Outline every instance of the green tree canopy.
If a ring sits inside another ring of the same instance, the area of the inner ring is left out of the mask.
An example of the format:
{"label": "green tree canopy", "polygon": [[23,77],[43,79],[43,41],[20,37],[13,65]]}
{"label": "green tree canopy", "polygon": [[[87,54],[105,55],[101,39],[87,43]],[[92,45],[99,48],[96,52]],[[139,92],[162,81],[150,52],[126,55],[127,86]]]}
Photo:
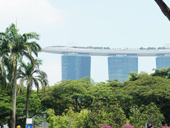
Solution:
{"label": "green tree canopy", "polygon": [[79,80],[73,80],[61,81],[61,83],[59,83],[51,87],[47,88],[45,95],[43,93],[42,96],[42,102],[45,107],[49,108],[53,108],[57,114],[62,114],[62,112],[70,107],[72,107],[74,111],[79,111],[83,108],[87,108],[92,102],[92,97],[90,93],[90,89],[91,90],[93,86],[91,83],[91,82],[84,80],[86,79],[81,79]]}
{"label": "green tree canopy", "polygon": [[[132,98],[131,102],[132,101],[131,105],[135,105],[135,104],[139,106],[143,105],[147,106],[148,105],[152,102],[160,109],[161,113],[163,113],[165,117],[166,121],[166,122],[170,122],[167,120],[170,120],[169,112],[170,102],[170,80],[162,77],[156,76],[145,76],[135,81],[131,81],[123,83],[125,84],[124,88],[122,88],[121,93],[123,93],[131,96]],[[130,108],[130,106],[127,107]]]}

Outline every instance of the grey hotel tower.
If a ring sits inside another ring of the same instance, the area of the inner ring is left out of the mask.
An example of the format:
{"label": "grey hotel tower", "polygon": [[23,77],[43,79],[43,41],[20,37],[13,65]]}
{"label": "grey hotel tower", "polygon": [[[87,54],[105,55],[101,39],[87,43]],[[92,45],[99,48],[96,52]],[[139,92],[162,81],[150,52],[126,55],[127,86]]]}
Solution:
{"label": "grey hotel tower", "polygon": [[[62,55],[62,80],[75,80],[80,79],[86,76],[90,77],[91,65],[91,56],[88,54],[66,54]],[[126,81],[128,77],[130,72],[137,72],[138,74],[138,59],[137,55],[131,54],[116,54],[114,55],[110,55],[108,58],[108,66],[109,80],[112,80],[117,79],[121,82],[122,82]]]}
{"label": "grey hotel tower", "polygon": [[170,67],[170,54],[158,54],[156,58],[156,69],[158,69]]}
{"label": "grey hotel tower", "polygon": [[91,65],[91,56],[87,54],[66,54],[62,55],[62,80],[75,80],[80,79],[86,76],[90,77]]}
{"label": "grey hotel tower", "polygon": [[128,77],[130,72],[134,72],[138,73],[138,56],[134,54],[114,54],[116,55],[112,55],[108,57],[108,66],[109,80],[112,80],[117,79],[121,82],[122,82],[126,81]]}

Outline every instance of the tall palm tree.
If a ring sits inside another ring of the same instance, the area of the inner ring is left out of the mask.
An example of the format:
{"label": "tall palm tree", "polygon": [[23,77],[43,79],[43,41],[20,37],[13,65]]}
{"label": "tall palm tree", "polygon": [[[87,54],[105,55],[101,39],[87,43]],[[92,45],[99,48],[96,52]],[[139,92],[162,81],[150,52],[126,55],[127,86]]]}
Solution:
{"label": "tall palm tree", "polygon": [[17,74],[17,70],[18,58],[25,56],[26,57],[30,60],[34,67],[34,60],[32,54],[32,53],[38,56],[38,52],[42,49],[41,48],[35,41],[28,42],[29,39],[33,39],[37,40],[39,39],[39,35],[33,32],[29,33],[26,33],[22,35],[18,33],[18,29],[16,28],[15,24],[11,24],[9,28],[6,28],[5,32],[1,32],[0,35],[0,50],[2,53],[3,54],[8,54],[9,57],[12,74],[11,76],[12,88],[13,88],[12,95],[13,106],[12,113],[12,122],[11,127],[14,128],[15,128],[16,116],[16,88]]}
{"label": "tall palm tree", "polygon": [[48,85],[48,82],[46,73],[42,71],[39,68],[40,63],[41,65],[41,61],[37,60],[35,60],[35,66],[32,65],[32,63],[27,63],[27,64],[21,61],[20,64],[20,66],[18,72],[18,77],[20,80],[20,84],[19,84],[21,87],[25,85],[23,84],[26,83],[27,87],[27,95],[25,107],[26,109],[26,118],[30,117],[29,116],[29,99],[30,91],[32,88],[34,84],[37,89],[37,91],[39,90],[40,86],[40,84],[43,88]]}
{"label": "tall palm tree", "polygon": [[6,74],[5,67],[4,56],[2,55],[0,55],[0,87],[3,88],[6,84]]}

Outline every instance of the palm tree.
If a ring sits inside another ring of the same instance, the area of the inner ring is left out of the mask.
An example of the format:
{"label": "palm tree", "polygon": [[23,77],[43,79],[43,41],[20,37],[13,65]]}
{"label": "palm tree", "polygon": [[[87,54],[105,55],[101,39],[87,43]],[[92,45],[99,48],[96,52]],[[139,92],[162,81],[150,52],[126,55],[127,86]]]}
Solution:
{"label": "palm tree", "polygon": [[34,84],[37,89],[37,91],[39,90],[40,86],[40,84],[43,88],[48,85],[48,82],[46,73],[42,71],[39,68],[40,63],[41,65],[41,61],[37,60],[35,60],[35,66],[32,65],[32,63],[27,63],[27,64],[21,61],[20,64],[20,66],[18,72],[18,77],[20,80],[20,84],[19,84],[21,87],[25,85],[23,84],[26,83],[27,87],[27,95],[25,107],[26,109],[26,118],[30,117],[29,116],[29,97],[30,91],[32,88]]}
{"label": "palm tree", "polygon": [[0,87],[3,88],[6,84],[6,74],[5,67],[4,56],[2,55],[0,55]]}
{"label": "palm tree", "polygon": [[12,113],[12,122],[11,127],[14,128],[15,128],[16,116],[16,88],[17,74],[17,70],[18,58],[25,56],[26,57],[30,60],[34,67],[34,60],[32,54],[32,53],[38,56],[38,52],[42,49],[41,48],[35,41],[29,42],[28,41],[29,39],[33,39],[37,40],[39,39],[39,35],[33,32],[29,33],[26,33],[22,35],[18,33],[18,29],[16,28],[15,24],[11,24],[9,28],[6,28],[6,31],[0,33],[0,50],[2,54],[2,55],[6,54],[9,56],[9,60],[12,73],[11,77],[12,87],[13,88],[12,95],[13,106]]}

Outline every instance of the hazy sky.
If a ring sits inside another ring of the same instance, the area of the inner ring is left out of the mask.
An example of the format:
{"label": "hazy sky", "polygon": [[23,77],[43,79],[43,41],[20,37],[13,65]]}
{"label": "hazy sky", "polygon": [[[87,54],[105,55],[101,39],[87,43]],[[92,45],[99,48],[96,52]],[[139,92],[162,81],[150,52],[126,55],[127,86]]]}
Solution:
{"label": "hazy sky", "polygon": [[[60,45],[67,45],[90,46],[99,46],[115,48],[125,48],[152,47],[156,47],[165,46],[166,43],[170,43],[170,23],[166,17],[162,13],[157,5],[154,0],[0,0],[0,31],[4,32],[6,27],[8,27],[12,23],[16,23],[16,17],[17,19],[17,28],[19,28],[21,33],[32,32],[36,32],[40,34],[42,38],[38,42],[43,48],[47,46]],[[48,75],[49,80],[51,85],[61,80],[61,55],[44,53],[39,54],[39,58],[43,60],[43,64],[41,67]],[[91,78],[98,82],[107,80],[108,76],[107,57],[92,57]],[[145,71],[150,73],[155,66],[155,57],[139,57],[139,71]],[[166,3],[170,6],[170,0],[165,0]]]}

